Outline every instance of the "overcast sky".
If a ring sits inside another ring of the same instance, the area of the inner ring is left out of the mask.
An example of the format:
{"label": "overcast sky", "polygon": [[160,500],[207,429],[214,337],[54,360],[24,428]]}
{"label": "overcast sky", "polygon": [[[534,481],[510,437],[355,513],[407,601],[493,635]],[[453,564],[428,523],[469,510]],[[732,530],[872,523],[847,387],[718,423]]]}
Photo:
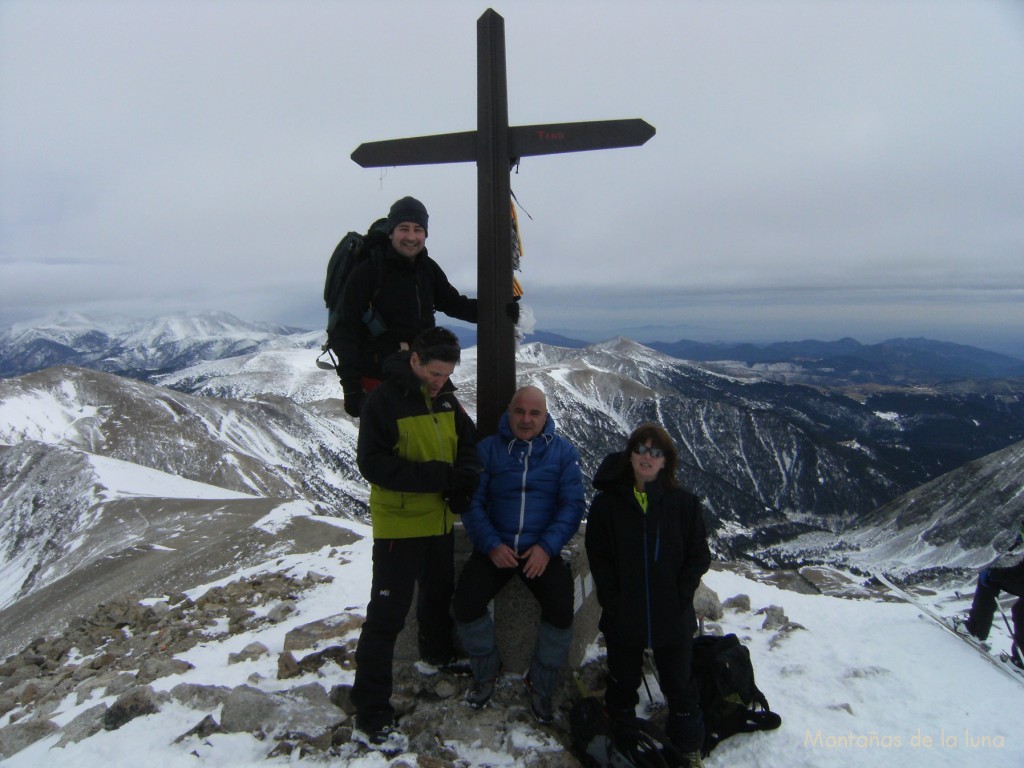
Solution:
{"label": "overcast sky", "polygon": [[[923,336],[1024,353],[1024,2],[988,0],[607,2],[514,1],[490,5],[505,19],[510,123],[516,124],[640,117],[658,130],[644,147],[525,158],[511,182],[519,201],[524,254],[520,279],[539,328],[645,335],[638,326],[666,326],[647,338],[762,341],[851,336],[867,343],[897,336]],[[346,229],[363,229],[402,195],[416,195],[430,210],[429,249],[459,289],[476,295],[476,167],[472,164],[362,170],[349,157],[361,142],[476,128],[476,24],[488,5],[468,2],[327,2],[0,0],[0,324],[65,310],[153,315],[180,309],[224,309],[245,318],[320,327],[325,318],[321,295],[326,260]]]}

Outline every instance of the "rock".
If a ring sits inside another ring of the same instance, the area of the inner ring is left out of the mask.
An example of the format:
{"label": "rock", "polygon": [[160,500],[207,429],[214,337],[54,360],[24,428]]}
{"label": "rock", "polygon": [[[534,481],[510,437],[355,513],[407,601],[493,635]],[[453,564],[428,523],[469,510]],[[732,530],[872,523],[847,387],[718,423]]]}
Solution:
{"label": "rock", "polygon": [[268,694],[250,686],[237,686],[225,701],[221,716],[221,726],[228,732],[259,732],[272,737],[299,733],[304,735],[307,741],[314,741],[332,733],[335,728],[347,719],[346,714],[332,703],[323,687],[316,682],[284,692]]}
{"label": "rock", "polygon": [[259,642],[253,642],[244,647],[240,652],[234,653],[230,653],[228,657],[228,664],[234,664],[246,661],[254,661],[269,653],[267,646]]}
{"label": "rock", "polygon": [[193,665],[182,660],[157,656],[150,656],[142,661],[137,676],[139,683],[145,684],[166,676],[183,673],[193,668]]}
{"label": "rock", "polygon": [[83,667],[87,666],[93,670],[103,670],[119,661],[119,656],[109,652],[105,652],[98,655],[87,664],[89,665],[83,665]]}
{"label": "rock", "polygon": [[61,699],[56,697],[51,697],[35,705],[35,710],[32,712],[31,719],[42,720],[46,720],[57,711],[61,703]]}
{"label": "rock", "polygon": [[285,600],[273,607],[267,614],[267,619],[273,623],[278,623],[282,621],[295,611],[297,605],[294,600]]}
{"label": "rock", "polygon": [[737,611],[738,612],[749,612],[751,609],[751,601],[749,596],[745,594],[740,594],[729,598],[722,604],[724,609]]}
{"label": "rock", "polygon": [[108,696],[118,696],[130,689],[136,682],[141,682],[137,676],[128,672],[123,672],[117,674],[110,678],[106,685],[104,693]]}
{"label": "rock", "polygon": [[171,593],[166,596],[168,603],[172,606],[190,608],[194,607],[195,603],[183,593]]}
{"label": "rock", "polygon": [[40,690],[40,680],[29,680],[14,690],[19,705],[25,706],[34,702],[40,698],[42,694]]}
{"label": "rock", "polygon": [[296,628],[287,633],[284,643],[284,650],[301,650],[312,648],[319,642],[325,640],[334,640],[342,638],[360,627],[363,621],[363,617],[342,613],[306,624]]}
{"label": "rock", "polygon": [[63,728],[61,738],[55,746],[61,748],[70,743],[75,743],[92,736],[104,729],[104,720],[108,707],[105,703],[100,703],[82,712]]}
{"label": "rock", "polygon": [[0,729],[0,759],[8,758],[37,741],[50,735],[59,730],[59,726],[51,720],[29,720],[22,722],[18,722]]}
{"label": "rock", "polygon": [[303,672],[314,672],[319,670],[327,661],[333,661],[343,668],[350,668],[351,664],[348,650],[342,646],[331,646],[321,651],[315,652],[304,657],[298,662],[299,669]]}
{"label": "rock", "polygon": [[693,601],[694,608],[697,616],[713,620],[719,620],[723,615],[723,610],[722,605],[716,593],[704,584],[700,583],[695,593]]}
{"label": "rock", "polygon": [[437,697],[442,699],[451,698],[459,694],[460,690],[454,683],[455,682],[445,679],[441,679],[434,687],[434,693]]}
{"label": "rock", "polygon": [[279,654],[277,679],[289,679],[297,677],[302,673],[298,663],[293,654],[289,651],[285,651]]}
{"label": "rock", "polygon": [[351,701],[351,685],[334,685],[331,689],[328,695],[331,702],[336,706],[348,714],[352,714],[356,711]]}
{"label": "rock", "polygon": [[180,683],[170,690],[171,698],[185,706],[200,710],[212,710],[220,707],[230,694],[231,689],[226,686],[213,686],[189,683]]}
{"label": "rock", "polygon": [[175,744],[179,743],[188,738],[194,736],[204,739],[213,734],[226,732],[216,720],[211,715],[207,715],[203,720],[191,729],[178,737],[174,741]]}
{"label": "rock", "polygon": [[17,697],[11,694],[5,694],[0,697],[0,718],[19,706]]}
{"label": "rock", "polygon": [[238,606],[232,606],[229,611],[229,619],[228,630],[230,634],[239,634],[245,631],[249,628],[249,620],[255,616],[255,611]]}
{"label": "rock", "polygon": [[151,686],[146,685],[132,690],[120,696],[104,715],[103,720],[103,727],[107,730],[115,730],[137,717],[157,713],[161,703],[169,697],[166,693],[161,695],[154,692]]}
{"label": "rock", "polygon": [[29,663],[17,665],[13,671],[5,678],[0,678],[0,691],[8,691],[16,687],[22,683],[39,677],[44,673],[39,666]]}
{"label": "rock", "polygon": [[789,620],[780,606],[771,605],[764,608],[758,609],[754,615],[765,615],[765,619],[762,625],[762,629],[767,630],[774,630],[782,628]]}

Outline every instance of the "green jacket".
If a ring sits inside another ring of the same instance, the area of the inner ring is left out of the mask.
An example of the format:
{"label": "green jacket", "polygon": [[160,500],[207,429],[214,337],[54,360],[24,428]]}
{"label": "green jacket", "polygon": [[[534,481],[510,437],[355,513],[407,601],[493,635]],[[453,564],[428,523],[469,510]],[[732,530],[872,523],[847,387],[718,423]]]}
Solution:
{"label": "green jacket", "polygon": [[357,462],[360,472],[371,483],[370,508],[374,538],[409,538],[447,534],[455,521],[444,496],[451,483],[453,466],[469,465],[479,469],[480,465],[475,446],[475,426],[456,398],[454,385],[449,381],[438,395],[431,400],[424,385],[414,374],[409,363],[409,352],[393,355],[385,366],[386,380],[369,394],[362,411],[357,448]]}

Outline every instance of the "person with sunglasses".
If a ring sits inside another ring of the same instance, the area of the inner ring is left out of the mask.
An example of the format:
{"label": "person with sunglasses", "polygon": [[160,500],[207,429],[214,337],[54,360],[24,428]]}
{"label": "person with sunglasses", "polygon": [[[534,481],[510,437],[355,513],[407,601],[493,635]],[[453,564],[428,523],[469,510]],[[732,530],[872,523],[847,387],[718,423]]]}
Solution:
{"label": "person with sunglasses", "polygon": [[692,600],[703,574],[708,570],[711,559],[701,503],[697,497],[680,486],[676,478],[679,455],[668,432],[658,424],[644,423],[630,434],[624,451],[607,455],[596,472],[592,484],[598,492],[591,503],[585,535],[586,549],[602,613],[599,626],[606,640],[608,676],[605,704],[612,721],[627,724],[634,722],[645,650],[652,649],[659,681],[669,709],[665,730],[675,747],[686,755],[690,767],[703,765],[701,757],[704,728],[697,687],[691,671],[692,640],[697,624]]}

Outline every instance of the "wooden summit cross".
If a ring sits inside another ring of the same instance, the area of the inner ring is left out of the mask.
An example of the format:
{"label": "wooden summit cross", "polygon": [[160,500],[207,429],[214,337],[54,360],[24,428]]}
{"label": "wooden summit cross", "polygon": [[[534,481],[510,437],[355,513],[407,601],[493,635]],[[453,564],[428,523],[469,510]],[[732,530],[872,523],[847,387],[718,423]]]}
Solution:
{"label": "wooden summit cross", "polygon": [[642,145],[656,133],[654,128],[641,119],[567,123],[510,127],[508,123],[507,85],[503,18],[489,8],[477,22],[477,72],[478,118],[476,131],[363,143],[350,155],[363,168],[476,161],[478,169],[478,374],[477,426],[480,437],[496,432],[499,419],[516,388],[514,326],[504,311],[513,296],[513,272],[511,242],[510,172],[520,157]]}

